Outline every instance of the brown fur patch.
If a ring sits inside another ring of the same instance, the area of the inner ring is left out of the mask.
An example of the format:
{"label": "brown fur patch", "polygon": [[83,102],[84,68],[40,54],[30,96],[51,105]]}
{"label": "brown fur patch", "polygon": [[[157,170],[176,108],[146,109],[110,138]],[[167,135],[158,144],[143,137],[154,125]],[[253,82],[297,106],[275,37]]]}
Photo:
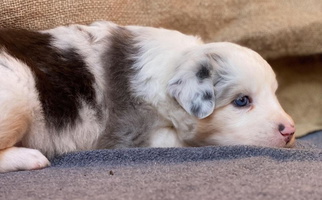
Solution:
{"label": "brown fur patch", "polygon": [[17,107],[13,110],[11,110],[11,112],[7,115],[6,119],[0,122],[0,149],[3,149],[11,147],[20,142],[23,137],[27,131],[28,131],[31,119],[29,115],[25,110],[24,108]]}
{"label": "brown fur patch", "polygon": [[[0,152],[0,161],[4,159],[3,158],[7,151],[11,150],[11,148],[7,148],[5,149],[1,149]],[[14,147],[13,146],[13,148],[14,148]]]}
{"label": "brown fur patch", "polygon": [[[189,145],[190,146],[205,146],[213,144],[208,142],[209,138],[209,137],[215,133],[216,132],[220,131],[220,126],[214,123],[214,113],[209,116],[203,119],[199,119],[197,123],[195,137],[188,141],[186,141]],[[223,109],[223,106],[222,108],[218,108],[217,111],[221,109]]]}

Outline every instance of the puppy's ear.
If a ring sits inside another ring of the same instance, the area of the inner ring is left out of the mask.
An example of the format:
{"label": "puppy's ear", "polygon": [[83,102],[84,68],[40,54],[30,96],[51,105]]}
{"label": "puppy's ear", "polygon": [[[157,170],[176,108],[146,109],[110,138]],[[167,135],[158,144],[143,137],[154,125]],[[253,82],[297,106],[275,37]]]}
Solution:
{"label": "puppy's ear", "polygon": [[193,62],[187,62],[180,66],[175,73],[174,77],[169,81],[168,86],[168,91],[171,96],[190,114],[200,119],[205,118],[211,114],[214,110],[215,106],[215,101],[214,88],[212,78],[212,69],[210,61],[207,59],[199,63]]}

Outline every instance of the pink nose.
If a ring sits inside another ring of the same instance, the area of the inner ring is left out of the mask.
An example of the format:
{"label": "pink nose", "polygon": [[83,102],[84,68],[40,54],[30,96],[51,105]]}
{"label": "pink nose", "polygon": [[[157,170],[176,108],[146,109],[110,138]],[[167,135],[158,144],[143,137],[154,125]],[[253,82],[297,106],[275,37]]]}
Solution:
{"label": "pink nose", "polygon": [[292,138],[296,130],[293,124],[288,125],[286,126],[283,124],[279,124],[278,129],[281,134],[281,135],[285,137],[285,141],[286,143],[290,142],[290,141]]}

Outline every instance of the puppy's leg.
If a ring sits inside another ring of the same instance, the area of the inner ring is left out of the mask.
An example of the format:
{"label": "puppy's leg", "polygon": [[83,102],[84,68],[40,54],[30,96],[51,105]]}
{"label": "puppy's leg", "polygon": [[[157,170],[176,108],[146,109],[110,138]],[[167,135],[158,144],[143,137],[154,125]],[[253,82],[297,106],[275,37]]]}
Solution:
{"label": "puppy's leg", "polygon": [[26,133],[28,132],[31,121],[31,113],[28,108],[28,104],[21,99],[16,99],[8,104],[8,101],[2,101],[2,111],[0,117],[0,172],[5,172],[21,170],[26,170],[37,169],[45,167],[49,165],[49,162],[45,156],[41,154],[38,150],[23,148],[13,147],[18,143],[19,143]]}

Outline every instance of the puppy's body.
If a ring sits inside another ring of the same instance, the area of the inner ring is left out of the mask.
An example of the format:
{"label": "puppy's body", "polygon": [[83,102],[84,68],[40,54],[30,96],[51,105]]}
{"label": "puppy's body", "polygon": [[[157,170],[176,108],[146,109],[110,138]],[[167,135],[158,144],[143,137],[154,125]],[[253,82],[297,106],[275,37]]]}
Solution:
{"label": "puppy's body", "polygon": [[[73,25],[40,32],[32,32],[17,30],[0,30],[0,110],[0,171],[40,168],[50,164],[42,154],[49,158],[61,154],[73,151],[107,148],[144,147],[170,147],[235,144],[250,144],[282,147],[292,144],[294,130],[292,121],[280,106],[275,96],[277,85],[274,74],[269,65],[256,53],[248,49],[229,43],[203,44],[199,38],[185,35],[175,31],[145,27],[133,26],[122,27],[108,22],[98,22],[89,26]],[[248,96],[253,100],[247,107],[233,104],[237,98]],[[22,147],[13,147],[20,143]],[[20,161],[22,155],[26,161]]]}

